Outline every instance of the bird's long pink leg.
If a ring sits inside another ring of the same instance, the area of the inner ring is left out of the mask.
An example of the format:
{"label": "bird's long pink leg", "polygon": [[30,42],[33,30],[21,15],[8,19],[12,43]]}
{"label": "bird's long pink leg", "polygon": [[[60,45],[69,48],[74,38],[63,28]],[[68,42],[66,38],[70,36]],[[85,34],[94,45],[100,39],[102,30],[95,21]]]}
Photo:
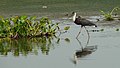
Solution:
{"label": "bird's long pink leg", "polygon": [[88,30],[87,31],[86,27],[84,27],[87,32],[88,36],[88,40],[86,46],[88,45],[90,37]]}
{"label": "bird's long pink leg", "polygon": [[81,27],[79,32],[77,36],[76,37],[77,39],[80,33],[81,33],[82,27]]}

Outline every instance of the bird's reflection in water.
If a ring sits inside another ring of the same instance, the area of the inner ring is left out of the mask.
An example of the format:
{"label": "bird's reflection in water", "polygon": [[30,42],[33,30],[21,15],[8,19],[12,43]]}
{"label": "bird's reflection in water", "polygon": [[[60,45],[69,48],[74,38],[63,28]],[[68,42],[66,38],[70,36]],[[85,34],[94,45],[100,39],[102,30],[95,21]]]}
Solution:
{"label": "bird's reflection in water", "polygon": [[96,51],[97,47],[98,46],[86,46],[85,48],[81,50],[77,50],[75,53],[76,58],[84,57],[85,56],[91,54],[91,53]]}
{"label": "bird's reflection in water", "polygon": [[74,58],[73,63],[76,64],[77,64],[78,59],[83,58],[86,56],[91,54],[97,50],[97,45],[92,46],[88,46],[87,47],[88,43],[87,44],[83,49],[83,45],[82,47],[81,43],[79,40],[79,39],[77,39],[81,47],[81,49],[80,50],[76,50],[74,54]]}

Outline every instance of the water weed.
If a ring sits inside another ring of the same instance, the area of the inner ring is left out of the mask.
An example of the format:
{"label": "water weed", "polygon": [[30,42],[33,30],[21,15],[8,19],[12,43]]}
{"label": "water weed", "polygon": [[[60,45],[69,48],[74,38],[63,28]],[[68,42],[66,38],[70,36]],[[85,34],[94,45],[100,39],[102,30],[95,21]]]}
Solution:
{"label": "water weed", "polygon": [[119,28],[117,28],[116,31],[119,31]]}
{"label": "water weed", "polygon": [[0,22],[0,37],[3,38],[7,37],[11,38],[15,38],[30,37],[35,37],[42,36],[46,36],[46,37],[55,35],[55,33],[59,31],[60,27],[57,25],[59,25],[58,23],[54,23],[46,17],[41,17],[43,18],[39,19],[39,21],[35,19],[38,17],[34,16],[30,17],[24,15],[22,16],[16,16],[8,18],[5,18],[1,16],[0,19],[1,17]]}
{"label": "water weed", "polygon": [[113,14],[116,10],[117,12],[119,8],[120,9],[119,7],[116,7],[111,10],[112,11],[105,12],[101,10],[100,11],[104,17],[106,21],[110,21],[114,20]]}

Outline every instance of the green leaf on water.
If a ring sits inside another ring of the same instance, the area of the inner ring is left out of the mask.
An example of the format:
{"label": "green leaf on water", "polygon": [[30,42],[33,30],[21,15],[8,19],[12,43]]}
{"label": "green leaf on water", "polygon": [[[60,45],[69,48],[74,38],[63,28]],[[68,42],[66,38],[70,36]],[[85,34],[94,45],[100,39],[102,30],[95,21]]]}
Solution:
{"label": "green leaf on water", "polygon": [[99,30],[102,31],[104,31],[104,29]]}
{"label": "green leaf on water", "polygon": [[68,38],[63,39],[67,42],[70,42],[70,39]]}
{"label": "green leaf on water", "polygon": [[64,26],[64,30],[69,30],[70,26],[66,26],[65,28]]}
{"label": "green leaf on water", "polygon": [[119,28],[117,28],[116,31],[119,31]]}

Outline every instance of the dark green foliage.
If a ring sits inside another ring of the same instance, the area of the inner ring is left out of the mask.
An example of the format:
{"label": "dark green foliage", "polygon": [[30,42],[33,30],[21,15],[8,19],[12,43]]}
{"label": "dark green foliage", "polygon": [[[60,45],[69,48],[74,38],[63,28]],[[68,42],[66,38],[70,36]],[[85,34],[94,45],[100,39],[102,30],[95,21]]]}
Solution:
{"label": "dark green foliage", "polygon": [[104,29],[99,30],[102,31],[104,31]]}
{"label": "dark green foliage", "polygon": [[68,38],[63,39],[67,42],[70,42],[70,39]]}
{"label": "dark green foliage", "polygon": [[59,29],[58,23],[54,24],[49,19],[44,17],[39,20],[41,21],[37,21],[36,18],[38,17],[34,16],[32,17],[24,16],[16,16],[12,17],[5,19],[2,17],[0,17],[1,18],[0,21],[0,37],[7,37],[14,38],[29,37],[42,36],[46,36],[46,37],[50,36],[55,35],[55,34]]}
{"label": "dark green foliage", "polygon": [[[57,41],[55,42],[59,43],[60,39],[61,38],[59,38],[54,35],[58,32],[61,31],[58,23],[53,23],[53,22],[48,19],[50,18],[42,17],[42,18],[38,20],[36,16],[31,17],[25,16],[13,16],[15,17],[6,18],[0,17],[0,54],[2,55],[6,55],[4,56],[8,55],[9,52],[13,52],[11,53],[15,56],[19,56],[21,54],[25,56],[31,52],[35,54],[36,56],[38,53],[38,49],[36,48],[40,48],[42,52],[42,53],[47,55],[49,52],[50,48],[53,44],[52,41],[54,36],[55,37],[56,37]],[[68,29],[64,31],[66,31],[69,29],[67,28]],[[36,37],[38,38],[33,38]],[[39,42],[39,46],[38,44]],[[35,45],[37,46],[34,46]]]}
{"label": "dark green foliage", "polygon": [[119,31],[119,28],[117,28],[116,31]]}

